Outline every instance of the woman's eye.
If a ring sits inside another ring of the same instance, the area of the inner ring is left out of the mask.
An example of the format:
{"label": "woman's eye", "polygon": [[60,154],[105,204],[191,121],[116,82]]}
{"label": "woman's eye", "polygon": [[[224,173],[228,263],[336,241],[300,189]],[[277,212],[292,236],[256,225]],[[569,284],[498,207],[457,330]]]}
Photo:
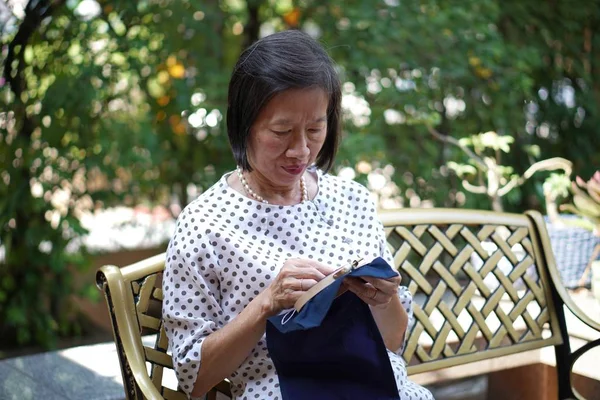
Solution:
{"label": "woman's eye", "polygon": [[308,129],[309,133],[318,133],[322,131],[322,128],[312,128]]}
{"label": "woman's eye", "polygon": [[272,132],[278,135],[282,135],[286,134],[290,132],[290,130],[272,130]]}

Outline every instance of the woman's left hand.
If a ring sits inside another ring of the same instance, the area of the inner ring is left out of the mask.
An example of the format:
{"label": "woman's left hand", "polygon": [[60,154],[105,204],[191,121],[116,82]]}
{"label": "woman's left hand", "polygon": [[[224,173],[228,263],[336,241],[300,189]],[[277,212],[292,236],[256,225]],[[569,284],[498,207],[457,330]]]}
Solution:
{"label": "woman's left hand", "polygon": [[401,281],[401,277],[399,273],[397,276],[387,279],[368,277],[346,277],[343,283],[347,288],[358,296],[362,300],[369,305],[380,308],[386,308],[393,298],[397,296],[397,291]]}

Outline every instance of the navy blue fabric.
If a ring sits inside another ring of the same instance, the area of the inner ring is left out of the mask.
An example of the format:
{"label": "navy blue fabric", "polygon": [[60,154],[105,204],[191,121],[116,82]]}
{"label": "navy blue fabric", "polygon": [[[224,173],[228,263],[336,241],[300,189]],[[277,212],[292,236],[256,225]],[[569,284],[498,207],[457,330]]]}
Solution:
{"label": "navy blue fabric", "polygon": [[[352,400],[356,399],[385,400],[400,400],[394,375],[385,346],[368,305],[351,292],[347,292],[337,298],[335,296],[343,279],[341,277],[310,300],[300,312],[286,321],[284,314],[269,318],[266,333],[268,351],[278,373],[281,392],[284,400]],[[397,274],[381,257],[349,273],[345,276],[369,276],[388,279]]]}

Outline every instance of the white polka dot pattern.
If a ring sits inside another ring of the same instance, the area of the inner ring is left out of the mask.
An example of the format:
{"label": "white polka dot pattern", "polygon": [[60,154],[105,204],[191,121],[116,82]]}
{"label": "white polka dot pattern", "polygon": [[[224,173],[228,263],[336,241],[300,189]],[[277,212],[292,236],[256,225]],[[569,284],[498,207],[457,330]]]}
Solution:
{"label": "white polka dot pattern", "polygon": [[[238,315],[250,301],[268,286],[276,275],[286,259],[296,257],[312,259],[337,266],[359,257],[369,260],[381,256],[392,265],[393,259],[387,247],[383,228],[377,217],[375,206],[367,190],[360,184],[324,174],[315,169],[319,190],[314,199],[294,206],[269,205],[245,197],[230,187],[226,181],[228,174],[184,209],[178,220],[176,230],[167,250],[167,262],[163,280],[163,318],[180,387],[189,395],[200,367],[202,343],[205,337],[222,327]],[[281,399],[277,374],[268,353],[264,335],[243,363],[230,377],[233,397],[237,399]],[[403,361],[399,355],[389,352],[402,400],[432,399],[431,394],[425,389],[408,381]],[[402,286],[398,292],[403,305],[412,320],[412,295]]]}

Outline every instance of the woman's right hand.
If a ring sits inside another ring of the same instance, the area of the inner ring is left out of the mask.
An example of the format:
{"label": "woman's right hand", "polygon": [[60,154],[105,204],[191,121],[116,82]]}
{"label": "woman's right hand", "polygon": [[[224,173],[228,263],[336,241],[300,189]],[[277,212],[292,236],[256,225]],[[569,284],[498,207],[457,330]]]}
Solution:
{"label": "woman's right hand", "polygon": [[269,316],[275,315],[282,310],[292,308],[299,297],[327,275],[335,270],[334,268],[313,260],[307,259],[294,258],[286,260],[279,273],[272,282],[269,287],[261,293],[266,303],[266,311]]}

